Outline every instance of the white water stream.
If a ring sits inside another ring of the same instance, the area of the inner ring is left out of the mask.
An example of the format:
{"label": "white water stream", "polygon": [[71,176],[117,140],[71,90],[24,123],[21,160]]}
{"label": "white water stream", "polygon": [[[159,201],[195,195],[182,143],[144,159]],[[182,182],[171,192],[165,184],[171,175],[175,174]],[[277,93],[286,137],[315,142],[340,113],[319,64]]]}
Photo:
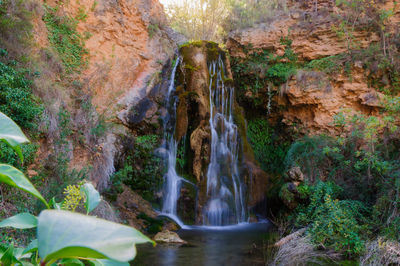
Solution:
{"label": "white water stream", "polygon": [[[247,207],[245,199],[245,186],[239,175],[238,160],[240,150],[239,145],[239,137],[238,130],[233,118],[234,98],[234,87],[224,85],[223,74],[225,66],[221,58],[209,64],[210,84],[209,90],[210,96],[210,120],[209,120],[211,132],[211,155],[207,173],[207,194],[208,200],[203,211],[203,225],[212,226],[223,226],[243,223],[247,221]],[[177,98],[174,94],[175,86],[175,77],[177,68],[181,61],[179,57],[172,71],[166,106],[169,113],[164,120],[164,144],[167,151],[168,169],[165,175],[164,197],[161,215],[167,216],[175,220],[179,225],[184,226],[178,217],[177,208],[177,203],[180,196],[181,183],[187,181],[178,175],[176,171],[176,164],[177,148],[178,144],[174,138]]]}

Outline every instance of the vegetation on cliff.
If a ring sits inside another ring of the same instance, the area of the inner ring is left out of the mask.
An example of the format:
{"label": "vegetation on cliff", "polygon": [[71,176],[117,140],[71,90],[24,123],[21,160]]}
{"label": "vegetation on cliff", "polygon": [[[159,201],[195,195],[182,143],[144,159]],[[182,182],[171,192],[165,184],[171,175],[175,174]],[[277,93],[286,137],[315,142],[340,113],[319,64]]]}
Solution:
{"label": "vegetation on cliff", "polygon": [[[246,106],[246,116],[253,119],[256,115],[257,137],[264,131],[259,125],[266,124],[269,117],[273,130],[274,124],[282,128],[279,122],[279,112],[291,103],[277,100],[285,97],[285,92],[289,86],[298,86],[306,92],[307,88],[301,87],[301,74],[308,71],[319,73],[317,88],[321,88],[340,75],[351,82],[357,65],[361,67],[369,87],[381,93],[377,105],[368,108],[380,108],[375,116],[364,110],[355,111],[352,107],[344,108],[333,117],[329,127],[333,129],[328,135],[320,134],[307,134],[309,129],[302,127],[300,121],[283,130],[279,139],[291,132],[289,150],[283,145],[278,149],[285,154],[271,153],[268,148],[261,149],[257,148],[260,143],[277,151],[271,143],[275,137],[266,134],[266,139],[251,142],[256,151],[261,151],[257,158],[261,158],[261,162],[270,156],[275,158],[284,157],[284,167],[276,166],[283,182],[280,193],[276,193],[275,197],[280,197],[287,209],[281,210],[283,231],[290,235],[286,240],[278,244],[277,262],[285,256],[293,256],[293,263],[299,263],[296,259],[310,259],[295,252],[303,252],[300,244],[298,251],[288,250],[293,241],[304,241],[304,245],[312,245],[314,252],[326,252],[322,260],[335,260],[346,258],[357,260],[367,265],[380,262],[385,265],[398,262],[395,252],[391,254],[389,248],[398,245],[400,230],[398,218],[400,214],[398,209],[400,184],[399,152],[399,92],[398,87],[399,73],[398,66],[399,58],[398,34],[390,20],[397,11],[397,7],[383,8],[377,1],[336,1],[336,7],[342,11],[331,15],[339,23],[331,29],[338,36],[338,40],[346,43],[347,52],[310,60],[292,60],[286,56],[288,49],[287,45],[283,56],[278,57],[273,49],[255,49],[250,46],[241,48],[242,55],[236,51],[232,66],[240,103]],[[359,43],[356,32],[362,29],[379,35],[379,41],[362,48]],[[284,65],[292,64],[293,70],[288,71],[288,67],[280,67],[279,63],[270,58],[282,59]],[[248,129],[252,133],[248,136],[254,139],[254,122],[250,119]],[[273,76],[267,74],[270,69],[277,70]],[[378,249],[375,245],[376,240],[383,244]],[[293,173],[301,169],[301,177]],[[291,77],[299,83],[290,82]],[[275,159],[269,161],[272,167]],[[287,257],[285,262],[292,261]],[[323,80],[324,74],[328,80]]]}

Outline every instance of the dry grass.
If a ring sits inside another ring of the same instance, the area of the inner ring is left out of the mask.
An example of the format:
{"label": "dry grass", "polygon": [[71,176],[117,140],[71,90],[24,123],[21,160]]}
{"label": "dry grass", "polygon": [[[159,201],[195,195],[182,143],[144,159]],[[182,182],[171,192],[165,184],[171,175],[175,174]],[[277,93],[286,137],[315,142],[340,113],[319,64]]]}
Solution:
{"label": "dry grass", "polygon": [[366,250],[365,255],[361,257],[360,262],[360,266],[380,265],[384,266],[389,265],[400,265],[400,243],[392,241],[385,241],[379,237],[377,240],[370,242],[366,245]]}
{"label": "dry grass", "polygon": [[312,244],[310,237],[304,234],[305,230],[302,229],[293,233],[285,238],[288,241],[281,241],[277,242],[280,243],[279,248],[271,264],[269,265],[278,266],[296,266],[309,265],[311,264],[316,265],[326,265],[327,261],[331,261],[336,258],[336,254],[329,254],[325,252],[317,251]]}

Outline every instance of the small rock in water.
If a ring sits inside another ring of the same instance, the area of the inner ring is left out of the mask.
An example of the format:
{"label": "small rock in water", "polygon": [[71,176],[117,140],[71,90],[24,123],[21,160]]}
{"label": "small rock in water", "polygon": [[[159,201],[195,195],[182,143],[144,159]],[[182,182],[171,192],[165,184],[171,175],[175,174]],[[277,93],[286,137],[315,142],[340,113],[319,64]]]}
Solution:
{"label": "small rock in water", "polygon": [[181,239],[177,233],[169,231],[170,230],[165,230],[161,232],[160,232],[155,235],[154,239],[156,242],[167,243],[173,243],[182,244],[186,244],[187,242]]}

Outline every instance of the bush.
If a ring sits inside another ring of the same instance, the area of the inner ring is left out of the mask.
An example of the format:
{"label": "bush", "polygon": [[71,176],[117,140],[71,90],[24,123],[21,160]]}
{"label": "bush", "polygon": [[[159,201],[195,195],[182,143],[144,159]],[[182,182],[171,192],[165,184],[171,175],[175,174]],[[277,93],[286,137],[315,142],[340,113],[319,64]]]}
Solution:
{"label": "bush", "polygon": [[248,121],[247,134],[248,137],[256,158],[258,162],[260,162],[263,169],[264,170],[271,173],[282,173],[284,169],[284,165],[283,163],[288,147],[288,143],[283,141],[269,124],[266,119],[254,119]]}
{"label": "bush", "polygon": [[[17,168],[21,169],[21,163],[18,157],[12,149],[4,144],[5,143],[0,143],[0,162],[4,163],[9,164]],[[34,162],[35,155],[38,149],[38,144],[22,144],[21,146],[24,159],[24,166],[26,166]]]}
{"label": "bush", "polygon": [[114,174],[111,178],[113,192],[118,193],[122,192],[122,184],[128,185],[130,187],[134,190],[139,192],[147,200],[154,201],[154,194],[158,191],[161,186],[163,181],[163,177],[162,173],[163,167],[161,160],[153,154],[154,149],[159,145],[159,137],[156,135],[145,135],[137,137],[132,153],[128,156],[123,167],[114,173]]}
{"label": "bush", "polygon": [[320,136],[304,137],[300,139],[292,144],[288,151],[285,160],[285,165],[287,170],[294,166],[299,166],[307,177],[312,182],[321,178],[326,177],[325,171],[330,168],[330,162],[329,158],[324,150],[327,147],[331,147],[335,145],[334,139],[328,136],[322,135]]}
{"label": "bush", "polygon": [[362,253],[364,246],[364,239],[368,233],[367,218],[369,211],[360,201],[342,200],[337,199],[342,192],[342,188],[330,182],[320,182],[311,188],[311,195],[309,203],[298,207],[296,221],[297,225],[305,226],[309,226],[308,232],[314,244],[318,246],[322,246],[328,248],[332,248],[336,251],[341,252],[350,257],[356,256]]}
{"label": "bush", "polygon": [[44,18],[49,34],[49,40],[51,44],[57,51],[64,65],[67,74],[71,74],[73,71],[78,72],[83,67],[87,65],[87,59],[88,51],[85,47],[84,40],[85,38],[78,32],[76,28],[79,21],[79,13],[77,18],[73,18],[69,16],[61,16],[57,15],[58,7],[54,8],[47,6]]}
{"label": "bush", "polygon": [[17,70],[12,66],[0,62],[0,111],[4,113],[12,119],[22,127],[26,129],[34,130],[37,129],[37,123],[42,113],[43,109],[38,100],[32,93],[32,89],[31,88],[32,82],[25,77],[25,71]]}
{"label": "bush", "polygon": [[252,49],[251,46],[244,49],[246,56],[245,58],[232,58],[232,70],[234,78],[235,86],[237,89],[237,94],[240,101],[248,101],[249,96],[248,92],[251,92],[252,102],[249,103],[254,107],[259,107],[262,105],[267,105],[270,112],[271,99],[274,93],[273,86],[278,87],[285,83],[295,74],[298,67],[297,57],[291,48],[291,41],[287,38],[282,38],[281,41],[282,45],[285,45],[285,52],[283,56],[278,56],[265,49]]}

